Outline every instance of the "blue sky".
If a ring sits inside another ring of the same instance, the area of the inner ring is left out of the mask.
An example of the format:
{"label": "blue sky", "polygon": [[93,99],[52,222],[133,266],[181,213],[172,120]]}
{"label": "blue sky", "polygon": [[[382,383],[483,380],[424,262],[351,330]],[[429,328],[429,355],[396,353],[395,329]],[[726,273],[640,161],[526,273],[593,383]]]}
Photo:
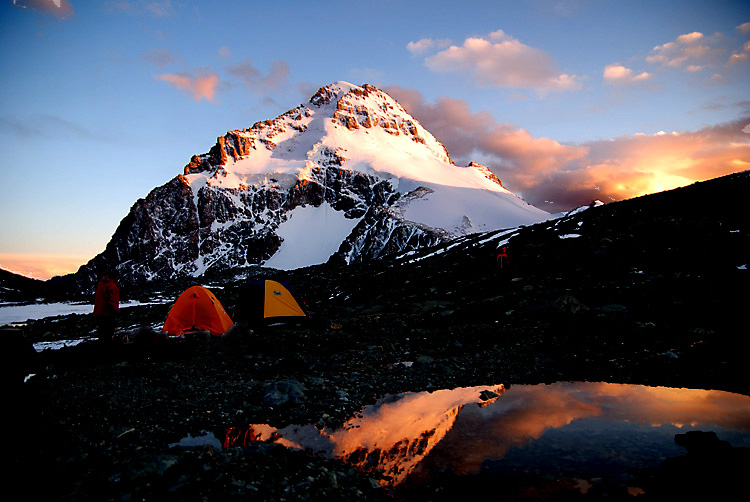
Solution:
{"label": "blue sky", "polygon": [[0,204],[0,267],[39,277],[71,271],[101,251],[135,200],[179,174],[192,155],[206,152],[224,132],[274,117],[306,101],[317,88],[337,80],[374,84],[389,92],[446,145],[457,163],[475,160],[492,167],[507,187],[552,213],[598,194],[608,201],[746,169],[750,166],[750,134],[741,131],[750,119],[750,1],[441,1],[182,1],[5,0],[0,6],[0,139],[3,194]]}

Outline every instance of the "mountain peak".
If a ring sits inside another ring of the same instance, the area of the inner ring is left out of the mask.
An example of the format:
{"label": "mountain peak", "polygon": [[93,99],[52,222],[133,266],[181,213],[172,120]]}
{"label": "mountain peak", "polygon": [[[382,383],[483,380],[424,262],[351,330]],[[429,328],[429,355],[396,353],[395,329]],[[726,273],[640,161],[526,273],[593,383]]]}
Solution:
{"label": "mountain peak", "polygon": [[[184,175],[201,175],[209,185],[235,189],[256,184],[271,174],[280,176],[290,181],[308,180],[310,172],[333,164],[366,174],[382,173],[386,177],[444,184],[466,183],[467,169],[456,168],[445,147],[414,118],[393,98],[383,91],[369,84],[359,86],[343,81],[338,81],[320,88],[310,99],[308,105],[301,105],[273,119],[257,122],[250,128],[230,131],[220,138],[207,154],[193,156],[184,169]],[[470,183],[482,185],[481,176]]]}
{"label": "mountain peak", "polygon": [[321,106],[339,98],[353,89],[362,89],[370,85],[366,84],[362,87],[355,85],[345,81],[336,81],[326,86],[322,87],[310,98],[309,103],[317,106]]}
{"label": "mountain peak", "polygon": [[455,166],[443,145],[391,96],[374,86],[338,81],[320,88],[308,101],[274,118],[256,122],[249,127],[226,132],[206,154],[193,155],[181,174],[137,202],[119,226],[105,252],[94,259],[86,272],[92,282],[96,277],[94,270],[105,264],[129,264],[120,271],[127,283],[156,277],[199,276],[206,272],[259,265],[282,269],[296,268],[330,261],[348,263],[371,260],[387,254],[417,249],[472,233],[531,224],[549,218],[549,214],[524,202],[506,189],[487,167],[473,163],[466,166]]}

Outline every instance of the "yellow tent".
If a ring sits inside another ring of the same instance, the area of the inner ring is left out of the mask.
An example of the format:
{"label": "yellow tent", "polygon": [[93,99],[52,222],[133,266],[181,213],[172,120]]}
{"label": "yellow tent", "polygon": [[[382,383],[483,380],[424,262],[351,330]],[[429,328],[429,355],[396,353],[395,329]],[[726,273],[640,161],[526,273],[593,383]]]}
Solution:
{"label": "yellow tent", "polygon": [[191,329],[209,332],[213,335],[219,336],[225,333],[234,323],[212,292],[201,286],[192,286],[183,292],[174,303],[168,315],[162,331],[171,336],[178,336]]}
{"label": "yellow tent", "polygon": [[298,320],[307,316],[286,286],[276,281],[270,280],[262,280],[247,284],[236,310],[239,319],[245,319],[250,321],[271,320],[282,318],[286,320]]}

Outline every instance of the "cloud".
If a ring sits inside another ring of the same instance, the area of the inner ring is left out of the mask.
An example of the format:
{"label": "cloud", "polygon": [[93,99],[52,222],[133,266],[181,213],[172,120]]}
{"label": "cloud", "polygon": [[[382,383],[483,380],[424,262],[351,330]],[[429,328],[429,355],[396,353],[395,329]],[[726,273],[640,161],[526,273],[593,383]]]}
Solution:
{"label": "cloud", "polygon": [[507,123],[499,123],[486,111],[472,112],[466,101],[447,97],[439,98],[436,103],[425,103],[422,94],[415,90],[389,86],[386,90],[428,130],[444,143],[450,154],[458,164],[466,164],[472,160],[489,163],[496,174],[505,176],[504,181],[511,179],[520,186],[531,186],[531,179],[557,169],[585,156],[587,151],[586,147],[565,145],[549,138],[535,138],[526,130]]}
{"label": "cloud", "polygon": [[743,34],[750,35],[750,22],[746,22],[736,27],[736,30]]}
{"label": "cloud", "polygon": [[651,52],[646,58],[647,62],[660,65],[666,67],[691,71],[715,64],[719,60],[723,60],[727,50],[720,46],[721,36],[707,37],[698,31],[686,34],[680,35],[673,41],[654,47]]}
{"label": "cloud", "polygon": [[731,66],[737,64],[744,63],[750,61],[750,41],[746,41],[740,49],[734,51],[730,57],[727,66]]}
{"label": "cloud", "polygon": [[175,14],[175,4],[170,0],[143,0],[133,1],[124,0],[120,1],[112,1],[105,4],[111,9],[129,14],[144,13],[156,18],[168,17]]}
{"label": "cloud", "polygon": [[160,69],[162,69],[175,61],[174,56],[170,52],[165,49],[152,49],[141,57],[145,60],[148,61],[156,66]]}
{"label": "cloud", "polygon": [[170,16],[174,14],[174,8],[172,4],[171,0],[163,0],[159,1],[154,1],[142,2],[143,6],[152,16],[157,17],[165,17]]}
{"label": "cloud", "polygon": [[635,76],[632,70],[617,63],[614,63],[606,66],[603,72],[603,76],[605,83],[616,85],[624,85],[643,82],[649,80],[652,76],[645,71]]}
{"label": "cloud", "polygon": [[164,81],[175,87],[179,90],[188,94],[196,101],[200,101],[205,98],[208,101],[214,101],[214,95],[220,78],[214,73],[204,73],[194,76],[182,73],[173,73],[171,74],[164,74],[156,76],[157,79]]}
{"label": "cloud", "polygon": [[538,206],[556,212],[570,209],[598,199],[608,202],[673,188],[743,170],[750,169],[750,135],[742,131],[750,122],[750,113],[737,120],[693,131],[678,133],[637,134],[601,141],[593,141],[574,145],[564,144],[549,138],[536,138],[524,129],[505,123],[498,123],[487,111],[471,112],[466,101],[444,97],[427,104],[419,91],[395,87],[384,89],[395,98],[428,130],[443,142],[456,163],[464,166],[473,159],[490,167],[506,187]]}
{"label": "cloud", "polygon": [[23,119],[11,116],[0,116],[0,133],[12,134],[20,138],[39,138],[68,141],[73,140],[80,140],[98,142],[110,142],[112,138],[98,130],[92,130],[79,124],[55,115],[45,114],[37,114]]}
{"label": "cloud", "polygon": [[681,133],[665,133],[661,131],[652,135],[638,134],[601,141],[586,142],[582,145],[588,149],[587,156],[565,165],[561,165],[547,172],[544,179],[533,180],[521,189],[528,198],[538,204],[545,200],[552,200],[566,208],[574,207],[596,198],[606,201],[619,200],[669,189],[743,170],[750,169],[750,137],[742,133],[742,126],[750,121],[750,116],[732,122]]}
{"label": "cloud", "polygon": [[434,48],[442,49],[452,45],[452,40],[448,39],[438,39],[424,38],[414,42],[409,42],[406,49],[414,55],[420,55],[425,53]]}
{"label": "cloud", "polygon": [[[561,73],[557,70],[551,57],[543,51],[526,45],[501,30],[489,34],[486,38],[467,38],[461,46],[453,45],[438,53],[425,59],[425,64],[431,71],[445,73],[454,72],[468,72],[472,74],[477,85],[507,88],[533,89],[540,92],[577,90],[581,88],[580,77]],[[414,46],[413,50],[426,48],[424,44]]]}
{"label": "cloud", "polygon": [[66,0],[12,0],[13,5],[20,8],[28,8],[40,12],[53,15],[61,19],[68,18],[74,14],[74,10],[71,4]]}
{"label": "cloud", "polygon": [[242,62],[227,69],[227,73],[235,77],[240,78],[247,87],[254,92],[264,95],[282,88],[286,86],[288,82],[289,70],[288,64],[280,60],[276,60],[271,63],[271,66],[267,74],[265,75],[248,61]]}
{"label": "cloud", "polygon": [[227,46],[223,46],[218,49],[218,53],[221,58],[227,60],[231,59],[231,49]]}

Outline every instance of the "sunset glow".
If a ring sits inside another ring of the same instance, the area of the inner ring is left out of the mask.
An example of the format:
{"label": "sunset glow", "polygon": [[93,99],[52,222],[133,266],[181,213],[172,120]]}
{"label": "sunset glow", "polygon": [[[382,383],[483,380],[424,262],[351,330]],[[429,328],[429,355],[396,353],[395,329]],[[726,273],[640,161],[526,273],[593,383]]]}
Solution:
{"label": "sunset glow", "polygon": [[21,254],[6,254],[0,254],[0,268],[11,272],[31,278],[45,280],[55,276],[59,276],[75,272],[78,268],[89,260],[91,256],[59,255]]}

